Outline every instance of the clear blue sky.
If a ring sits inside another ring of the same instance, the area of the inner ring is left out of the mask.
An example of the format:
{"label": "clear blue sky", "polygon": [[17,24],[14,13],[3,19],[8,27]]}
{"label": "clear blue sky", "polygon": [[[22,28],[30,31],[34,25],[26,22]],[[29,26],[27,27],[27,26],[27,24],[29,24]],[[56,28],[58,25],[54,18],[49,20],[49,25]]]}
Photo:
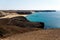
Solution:
{"label": "clear blue sky", "polygon": [[0,10],[22,10],[20,9],[25,10],[46,10],[44,9],[48,10],[51,9],[51,10],[55,9],[53,10],[60,10],[60,0],[0,0]]}

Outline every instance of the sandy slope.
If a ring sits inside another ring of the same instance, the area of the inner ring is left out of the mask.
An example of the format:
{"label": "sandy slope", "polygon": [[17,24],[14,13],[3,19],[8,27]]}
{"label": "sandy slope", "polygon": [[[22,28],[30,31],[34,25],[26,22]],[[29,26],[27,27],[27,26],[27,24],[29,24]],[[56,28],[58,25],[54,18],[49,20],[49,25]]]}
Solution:
{"label": "sandy slope", "polygon": [[54,29],[52,30],[41,30],[28,32],[21,34],[17,34],[3,39],[4,40],[60,40],[60,29]]}
{"label": "sandy slope", "polygon": [[18,16],[28,16],[26,15],[20,15],[16,13],[12,13],[14,14],[10,14],[6,16],[2,17],[0,17],[0,19],[3,18],[10,18]]}

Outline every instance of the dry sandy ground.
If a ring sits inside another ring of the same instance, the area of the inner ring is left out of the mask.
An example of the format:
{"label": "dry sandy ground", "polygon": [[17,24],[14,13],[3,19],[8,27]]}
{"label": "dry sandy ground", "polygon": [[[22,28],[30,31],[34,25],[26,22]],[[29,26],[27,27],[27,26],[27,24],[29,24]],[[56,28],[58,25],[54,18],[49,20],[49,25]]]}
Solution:
{"label": "dry sandy ground", "polygon": [[60,29],[52,29],[54,30],[50,29],[52,30],[41,30],[28,32],[21,34],[16,34],[6,38],[0,40],[60,40]]}
{"label": "dry sandy ground", "polygon": [[3,18],[10,18],[18,16],[28,16],[26,15],[20,15],[16,13],[12,13],[14,14],[10,14],[6,16],[2,17],[0,17],[0,19]]}

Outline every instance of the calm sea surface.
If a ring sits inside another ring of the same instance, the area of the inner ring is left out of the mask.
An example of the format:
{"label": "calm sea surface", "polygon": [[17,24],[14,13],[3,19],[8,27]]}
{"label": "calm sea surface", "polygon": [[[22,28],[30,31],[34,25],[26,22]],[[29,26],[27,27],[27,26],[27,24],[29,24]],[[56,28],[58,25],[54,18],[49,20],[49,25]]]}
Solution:
{"label": "calm sea surface", "polygon": [[59,11],[55,12],[36,12],[25,17],[30,21],[35,22],[44,22],[45,26],[44,28],[46,29],[53,28],[60,28],[60,12]]}

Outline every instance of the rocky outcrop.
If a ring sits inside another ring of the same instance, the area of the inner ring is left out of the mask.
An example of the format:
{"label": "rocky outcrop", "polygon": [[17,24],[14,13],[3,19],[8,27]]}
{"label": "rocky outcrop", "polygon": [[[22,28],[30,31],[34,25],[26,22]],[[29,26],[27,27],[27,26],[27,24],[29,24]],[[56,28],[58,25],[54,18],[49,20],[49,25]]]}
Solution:
{"label": "rocky outcrop", "polygon": [[44,23],[42,22],[31,22],[24,17],[22,16],[18,16],[16,17],[10,18],[6,18],[0,19],[0,25],[13,25],[25,28],[44,28]]}
{"label": "rocky outcrop", "polygon": [[17,16],[19,17],[7,18],[0,19],[0,39],[2,37],[4,37],[2,38],[7,37],[16,33],[22,33],[26,32],[39,30],[40,28],[44,28],[44,23],[40,22],[32,22],[28,21],[25,17],[21,16]]}
{"label": "rocky outcrop", "polygon": [[44,28],[44,23],[42,22],[32,22],[28,21],[25,17],[21,16],[17,16],[19,17],[15,17],[11,18],[8,24],[10,25],[14,25],[25,28]]}
{"label": "rocky outcrop", "polygon": [[32,12],[30,11],[16,11],[17,14],[32,14]]}

